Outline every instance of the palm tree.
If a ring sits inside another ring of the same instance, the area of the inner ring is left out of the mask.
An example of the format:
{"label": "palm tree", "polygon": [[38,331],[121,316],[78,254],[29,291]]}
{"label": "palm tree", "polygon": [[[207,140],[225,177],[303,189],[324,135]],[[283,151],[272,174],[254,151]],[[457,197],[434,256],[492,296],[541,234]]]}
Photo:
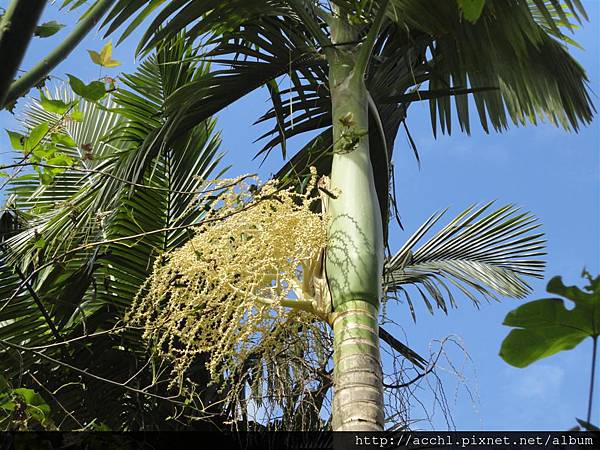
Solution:
{"label": "palm tree", "polygon": [[[380,430],[384,427],[382,386],[377,321],[381,301],[389,204],[390,167],[394,139],[412,101],[429,100],[434,133],[438,123],[442,132],[451,132],[452,95],[461,130],[470,132],[468,94],[472,94],[483,129],[504,130],[510,121],[518,125],[545,119],[571,130],[591,120],[593,109],[586,87],[586,75],[564,47],[571,42],[560,27],[569,26],[569,19],[586,17],[580,2],[504,0],[486,2],[480,14],[462,14],[467,2],[442,2],[413,0],[329,1],[291,0],[207,2],[187,1],[171,2],[157,12],[160,2],[144,3],[119,0],[107,17],[108,34],[113,32],[130,18],[136,18],[123,34],[123,39],[151,12],[156,13],[139,45],[144,52],[185,27],[189,42],[201,40],[211,49],[206,56],[219,66],[210,76],[181,87],[166,100],[168,119],[143,144],[150,153],[157,144],[167,142],[249,92],[266,84],[273,100],[273,108],[259,120],[275,119],[264,153],[279,145],[286,157],[286,139],[304,132],[325,129],[293,157],[278,175],[284,179],[303,179],[309,165],[317,165],[321,174],[331,175],[326,208],[330,221],[325,270],[332,302],[323,306],[335,335],[333,430]],[[468,264],[451,268],[482,284],[497,282]],[[438,279],[452,273],[437,267],[429,278],[420,273],[420,279]],[[291,88],[281,91],[276,85],[281,76],[289,78]],[[437,260],[435,251],[430,264],[421,269],[431,270]],[[461,254],[464,241],[457,241],[454,250]],[[386,263],[393,266],[399,255]]]}
{"label": "palm tree", "polygon": [[[579,2],[507,0],[486,2],[478,19],[461,13],[461,2],[394,0],[366,1],[336,1],[275,0],[267,2],[234,0],[226,2],[171,2],[156,14],[139,46],[144,52],[185,27],[188,40],[205,40],[211,50],[207,56],[221,66],[207,78],[184,85],[167,99],[168,119],[144,144],[150,153],[158,142],[169,142],[185,131],[252,90],[267,84],[274,106],[262,119],[274,119],[273,137],[264,148],[266,153],[280,143],[285,157],[285,138],[308,131],[326,128],[288,163],[281,176],[301,178],[316,160],[321,173],[331,175],[326,208],[330,223],[325,269],[332,303],[325,306],[335,336],[333,429],[337,430],[380,430],[384,427],[382,390],[377,321],[381,299],[389,204],[388,191],[393,143],[410,101],[429,99],[434,130],[438,121],[442,132],[451,132],[451,96],[454,96],[460,129],[469,132],[468,94],[472,94],[483,129],[505,130],[510,120],[518,125],[545,119],[572,130],[591,120],[592,112],[584,71],[571,57],[564,45],[570,41],[559,26],[569,24],[569,14],[578,19],[586,15]],[[106,22],[109,34],[133,16],[136,21],[124,31],[123,38],[161,3],[132,2],[120,0],[110,12]],[[281,93],[274,81],[287,75],[292,87]],[[472,268],[462,267],[469,276],[484,283],[490,281]]]}
{"label": "palm tree", "polygon": [[[572,129],[591,120],[592,111],[585,85],[585,74],[562,46],[568,39],[557,26],[568,22],[566,13],[586,16],[578,3],[500,1],[486,4],[477,23],[466,21],[455,3],[403,1],[313,2],[299,0],[262,2],[237,0],[228,2],[172,2],[159,11],[140,45],[147,51],[186,27],[187,41],[204,40],[208,54],[183,56],[176,61],[211,59],[215,70],[205,76],[182,79],[175,89],[165,90],[160,113],[147,114],[148,99],[134,102],[125,93],[122,99],[130,109],[121,112],[136,123],[118,137],[135,141],[136,152],[119,152],[110,183],[91,196],[84,208],[121,198],[118,180],[147,184],[144,169],[211,116],[250,91],[267,85],[274,105],[260,120],[275,120],[263,153],[280,145],[286,157],[286,139],[306,131],[322,130],[276,175],[286,182],[304,182],[312,164],[331,179],[329,186],[321,185],[331,223],[325,269],[332,300],[320,305],[335,333],[333,429],[381,429],[384,424],[378,334],[378,314],[383,291],[392,296],[412,284],[428,303],[432,300],[444,309],[453,299],[448,283],[472,299],[494,296],[493,292],[520,297],[528,290],[520,276],[538,274],[541,262],[518,260],[540,254],[538,235],[531,235],[531,218],[506,207],[481,217],[485,209],[466,211],[416,251],[414,245],[439,217],[433,215],[399,253],[383,261],[390,207],[389,189],[394,139],[412,101],[430,100],[434,129],[438,121],[443,132],[451,132],[451,96],[455,97],[460,128],[469,132],[467,93],[473,95],[483,128],[505,129],[509,116],[516,124],[546,118]],[[161,3],[119,1],[108,15],[109,33],[137,14],[124,33],[126,37]],[[131,209],[112,221],[117,236],[128,237],[140,226],[131,197],[126,197]],[[10,240],[11,247],[29,248],[29,263],[39,255],[33,226]],[[116,292],[124,299],[139,287],[141,275],[125,279]],[[119,257],[147,261],[128,247],[111,250]],[[58,230],[69,229],[69,214],[52,214]],[[52,245],[61,245],[62,230],[50,233]],[[290,89],[280,90],[276,81],[289,77]],[[152,100],[152,88],[141,95]],[[113,271],[107,279],[128,271]],[[548,68],[548,60],[560,62]]]}

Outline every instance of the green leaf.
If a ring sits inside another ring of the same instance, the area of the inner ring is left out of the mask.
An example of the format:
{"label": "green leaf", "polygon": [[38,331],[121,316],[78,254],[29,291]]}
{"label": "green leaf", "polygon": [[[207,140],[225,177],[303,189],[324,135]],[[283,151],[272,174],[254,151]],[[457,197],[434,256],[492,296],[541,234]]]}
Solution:
{"label": "green leaf", "polygon": [[83,112],[79,110],[75,110],[70,114],[70,118],[75,121],[78,122],[79,122],[83,121],[84,117],[84,116]]}
{"label": "green leaf", "polygon": [[558,352],[572,349],[587,337],[596,337],[600,335],[600,275],[594,279],[590,279],[590,284],[582,290],[574,286],[565,286],[560,277],[554,277],[548,284],[547,289],[549,293],[557,294],[570,300],[576,305],[573,309],[567,309],[562,299],[556,298],[550,298],[537,300],[527,303],[508,313],[503,324],[514,328],[503,341],[499,355],[508,363],[517,367],[525,367],[536,361],[552,355]]}
{"label": "green leaf", "polygon": [[[50,158],[47,160],[47,164],[51,165],[62,166],[69,166],[69,167],[73,165],[74,161],[71,157],[62,153],[59,153]],[[53,168],[51,173],[60,173],[64,171],[64,169]],[[55,171],[58,170],[59,172]]]}
{"label": "green leaf", "polygon": [[485,4],[485,0],[457,0],[458,5],[462,12],[465,19],[473,23],[477,21],[481,15]]}
{"label": "green leaf", "polygon": [[7,130],[6,130],[10,140],[11,146],[16,150],[24,150],[24,147],[27,140],[27,137],[19,133]]}
{"label": "green leaf", "polygon": [[43,38],[49,37],[55,34],[66,26],[55,21],[50,21],[36,27],[34,35]]}
{"label": "green leaf", "polygon": [[0,405],[0,409],[7,411],[13,411],[15,406],[16,406],[14,402],[13,401],[9,401],[1,404]]}
{"label": "green leaf", "polygon": [[97,52],[92,50],[88,50],[89,55],[94,63],[103,67],[110,68],[118,66],[122,64],[119,61],[112,59],[112,42],[109,42],[103,46],[100,52]]}
{"label": "green leaf", "polygon": [[23,388],[13,389],[13,393],[21,397],[26,406],[27,406],[26,411],[30,416],[41,423],[44,423],[49,417],[51,410],[50,406],[46,402],[40,394],[31,389]]}
{"label": "green leaf", "polygon": [[45,136],[49,130],[49,125],[47,122],[43,122],[38,125],[32,129],[29,136],[25,141],[23,150],[29,151],[35,148]]}
{"label": "green leaf", "polygon": [[53,184],[54,180],[54,174],[50,171],[45,171],[41,173],[40,174],[39,179],[41,184],[45,186],[49,186]]}
{"label": "green leaf", "polygon": [[33,161],[35,156],[35,162],[39,162],[44,159],[53,158],[57,150],[56,146],[52,144],[42,144],[36,146],[31,153],[32,159]]}
{"label": "green leaf", "polygon": [[62,115],[66,113],[69,109],[73,107],[75,102],[66,102],[59,100],[50,99],[40,90],[40,103],[43,109],[48,112],[57,114]]}
{"label": "green leaf", "polygon": [[51,137],[52,143],[57,144],[59,144],[68,147],[76,147],[77,145],[75,141],[68,135],[63,133],[54,133]]}
{"label": "green leaf", "polygon": [[72,88],[73,92],[87,100],[93,102],[95,102],[101,99],[106,95],[106,91],[104,83],[97,81],[93,81],[86,85],[83,81],[76,77],[68,73],[70,87]]}

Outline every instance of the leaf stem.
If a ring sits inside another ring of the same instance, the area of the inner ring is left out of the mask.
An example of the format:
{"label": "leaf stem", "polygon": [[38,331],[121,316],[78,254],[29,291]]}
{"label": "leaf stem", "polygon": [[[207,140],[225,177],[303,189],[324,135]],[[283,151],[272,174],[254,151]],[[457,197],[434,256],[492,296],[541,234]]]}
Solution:
{"label": "leaf stem", "polygon": [[389,1],[390,0],[384,0],[381,4],[373,23],[368,33],[358,56],[355,67],[355,72],[361,76],[365,76],[370,58],[374,47],[386,17],[385,14]]}
{"label": "leaf stem", "polygon": [[598,341],[598,336],[593,336],[592,364],[591,371],[590,382],[589,395],[587,417],[587,422],[591,423],[592,408],[593,400],[593,395],[595,380],[595,375],[596,361]]}
{"label": "leaf stem", "polygon": [[25,278],[25,276],[19,268],[15,266],[14,269],[18,276],[22,281],[32,297],[33,300],[43,316],[52,334],[57,341],[63,340],[57,329],[50,316],[48,312],[44,306],[41,300],[29,282]]}
{"label": "leaf stem", "polygon": [[290,3],[292,8],[303,22],[313,36],[319,43],[323,48],[331,44],[331,42],[326,34],[324,33],[319,24],[308,12],[306,8],[307,5],[301,0],[291,0]]}

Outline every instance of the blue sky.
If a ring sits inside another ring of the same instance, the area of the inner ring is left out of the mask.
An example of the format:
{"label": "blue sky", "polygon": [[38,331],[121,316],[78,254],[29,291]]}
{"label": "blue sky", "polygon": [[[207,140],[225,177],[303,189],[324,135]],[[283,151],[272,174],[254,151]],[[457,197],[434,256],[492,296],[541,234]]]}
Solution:
{"label": "blue sky", "polygon": [[[534,280],[532,299],[546,297],[545,284],[553,275],[563,275],[566,284],[581,284],[580,272],[584,266],[594,275],[600,272],[600,132],[597,120],[577,134],[564,132],[549,125],[513,127],[506,133],[487,135],[476,125],[471,137],[458,133],[433,139],[427,104],[411,105],[407,122],[419,149],[422,162],[419,170],[403,132],[398,135],[395,148],[396,188],[405,231],[392,226],[390,247],[395,250],[434,211],[451,206],[450,213],[457,213],[471,204],[496,199],[499,204],[515,203],[538,216],[548,240],[546,280]],[[519,305],[520,301],[505,299],[501,303],[483,304],[479,310],[462,297],[458,309],[432,316],[416,300],[418,321],[414,324],[405,305],[390,306],[390,313],[402,328],[395,330],[405,335],[409,345],[426,356],[429,346],[447,336],[456,336],[471,357],[467,361],[457,347],[448,347],[448,357],[463,373],[464,377],[452,376],[449,363],[441,373],[456,428],[466,430],[498,430],[567,429],[575,425],[575,417],[585,418],[590,367],[591,339],[575,349],[538,362],[525,369],[511,368],[498,357],[498,350],[509,329],[501,325],[505,314]],[[275,154],[261,166],[251,158],[261,146],[252,142],[261,134],[261,128],[251,125],[268,107],[266,93],[261,91],[251,94],[219,115],[218,127],[223,131],[223,150],[227,151],[226,162],[233,165],[230,174],[258,172],[264,180],[282,164],[280,154]],[[595,104],[599,104],[600,80],[600,1],[584,1],[591,20],[575,33],[575,38],[585,50],[573,49],[573,53],[588,72]],[[72,55],[53,72],[58,83],[68,71],[89,82],[98,76],[97,66],[91,65],[86,49],[99,49],[104,42],[98,32],[85,40]],[[134,70],[135,37],[116,48],[114,55],[124,66],[106,73],[111,76]],[[23,67],[28,68],[41,58],[66,34],[64,30],[53,38],[35,41],[27,55]],[[45,19],[72,24],[77,16],[59,11],[56,5],[50,5],[45,13]],[[14,116],[0,111],[0,128],[18,128]],[[0,162],[7,162],[9,148],[6,135],[0,135]],[[417,393],[431,412],[431,395],[425,385]],[[446,428],[441,411],[436,408],[432,421],[436,428]],[[596,398],[593,422],[600,423],[600,393]],[[424,417],[417,405],[413,412],[415,418]],[[300,140],[292,140],[288,153],[299,145]],[[0,7],[6,7],[7,1],[1,0]],[[472,401],[466,386],[474,396]],[[424,421],[419,426],[429,428]]]}

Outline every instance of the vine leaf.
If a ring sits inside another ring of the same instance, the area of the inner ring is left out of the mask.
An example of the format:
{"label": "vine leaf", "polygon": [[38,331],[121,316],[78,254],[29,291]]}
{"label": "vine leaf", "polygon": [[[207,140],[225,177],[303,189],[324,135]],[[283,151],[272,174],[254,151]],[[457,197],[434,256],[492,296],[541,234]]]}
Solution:
{"label": "vine leaf", "polygon": [[32,129],[24,143],[22,150],[28,152],[36,148],[36,147],[44,138],[50,129],[50,125],[46,122],[43,122],[36,126]]}
{"label": "vine leaf", "polygon": [[116,67],[122,65],[119,61],[112,59],[112,42],[109,42],[103,46],[100,52],[97,52],[93,50],[88,50],[89,55],[94,63],[103,67],[110,68]]}
{"label": "vine leaf", "polygon": [[7,130],[6,130],[9,137],[12,148],[16,150],[23,150],[27,137],[24,135],[13,131]]}
{"label": "vine leaf", "polygon": [[34,35],[38,37],[44,38],[52,36],[61,30],[66,25],[56,22],[58,21],[50,21],[42,24],[36,27]]}
{"label": "vine leaf", "polygon": [[93,81],[89,84],[85,84],[82,80],[70,74],[67,74],[69,78],[69,84],[75,94],[76,94],[91,102],[96,102],[102,99],[106,94],[106,89],[104,84],[100,81]]}
{"label": "vine leaf", "polygon": [[600,334],[600,275],[594,279],[588,275],[590,284],[582,290],[575,286],[564,286],[561,277],[555,277],[547,284],[547,292],[556,294],[571,300],[576,306],[571,309],[567,309],[562,299],[556,298],[549,298],[537,300],[527,303],[508,313],[503,324],[516,328],[511,331],[502,343],[500,355],[506,362],[516,367],[526,367],[534,362],[552,355],[560,351],[572,349],[587,337],[597,338]]}
{"label": "vine leaf", "polygon": [[61,115],[65,114],[71,109],[72,109],[76,102],[66,102],[59,99],[51,99],[46,96],[43,91],[40,91],[40,104],[45,111]]}

